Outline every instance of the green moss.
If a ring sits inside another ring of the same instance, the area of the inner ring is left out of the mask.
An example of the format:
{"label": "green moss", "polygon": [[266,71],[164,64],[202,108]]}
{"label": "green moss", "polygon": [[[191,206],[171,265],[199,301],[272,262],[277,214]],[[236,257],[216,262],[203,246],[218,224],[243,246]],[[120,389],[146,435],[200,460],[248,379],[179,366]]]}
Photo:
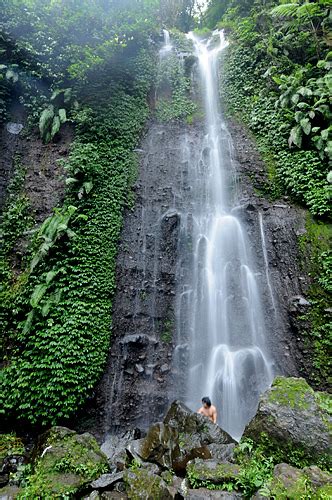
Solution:
{"label": "green moss", "polygon": [[78,435],[74,432],[64,428],[54,428],[49,434],[43,445],[44,455],[39,458],[33,465],[33,469],[31,474],[27,476],[26,481],[27,485],[19,498],[36,498],[42,496],[42,498],[58,498],[62,495],[70,495],[80,490],[84,485],[93,480],[103,473],[107,472],[108,468],[106,456],[102,453],[95,439],[89,435]]}
{"label": "green moss", "polygon": [[280,404],[280,405],[289,406],[296,409],[308,409],[310,404],[307,398],[308,395],[314,397],[314,392],[304,379],[280,377],[276,377],[272,386],[272,388],[269,394],[269,401]]}
{"label": "green moss", "polygon": [[332,484],[327,484],[329,485],[325,485],[317,489],[317,490],[312,497],[312,500],[330,500],[332,497]]}
{"label": "green moss", "polygon": [[331,266],[331,253],[330,249],[332,240],[332,225],[316,220],[308,213],[306,217],[306,233],[299,237],[299,246],[301,253],[301,262],[302,266],[308,273],[311,278],[311,282],[307,294],[311,306],[306,314],[299,318],[303,325],[305,348],[311,352],[310,360],[312,364],[312,371],[309,375],[312,384],[322,387],[331,385],[331,358],[329,354],[332,342],[332,327],[330,314],[328,310],[331,302],[331,289],[332,285]]}
{"label": "green moss", "polygon": [[311,500],[313,492],[310,481],[303,475],[287,487],[279,480],[273,482],[271,487],[270,492],[271,497],[280,500]]}
{"label": "green moss", "polygon": [[152,475],[147,469],[146,469],[142,468],[134,471],[125,471],[124,478],[126,489],[128,496],[131,500],[139,500],[143,498],[150,498],[156,500],[162,500],[165,496],[165,484],[160,476]]}
{"label": "green moss", "polygon": [[160,336],[161,340],[166,343],[171,343],[173,338],[173,331],[174,325],[172,321],[168,319],[164,322],[163,329],[163,330]]}

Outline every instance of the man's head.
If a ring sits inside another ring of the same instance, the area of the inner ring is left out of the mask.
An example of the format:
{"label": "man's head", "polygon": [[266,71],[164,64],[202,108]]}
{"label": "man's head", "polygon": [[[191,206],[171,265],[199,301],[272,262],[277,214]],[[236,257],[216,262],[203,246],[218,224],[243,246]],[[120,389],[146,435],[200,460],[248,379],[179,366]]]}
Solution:
{"label": "man's head", "polygon": [[211,407],[211,401],[209,397],[204,397],[203,396],[202,401],[204,408],[206,408],[206,409]]}

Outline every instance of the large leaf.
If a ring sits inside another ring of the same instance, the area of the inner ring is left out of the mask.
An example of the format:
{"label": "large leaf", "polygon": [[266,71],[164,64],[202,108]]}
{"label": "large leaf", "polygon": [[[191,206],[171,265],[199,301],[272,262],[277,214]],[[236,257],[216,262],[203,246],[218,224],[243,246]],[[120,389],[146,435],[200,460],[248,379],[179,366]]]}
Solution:
{"label": "large leaf", "polygon": [[50,132],[50,130],[54,115],[54,108],[52,104],[45,109],[43,111],[40,116],[39,123],[39,128],[41,136],[41,137],[44,141],[45,142],[49,142]]}
{"label": "large leaf", "polygon": [[302,129],[300,125],[296,125],[296,126],[292,128],[288,141],[288,143],[290,147],[294,144],[300,148],[302,144]]}
{"label": "large leaf", "polygon": [[58,111],[61,124],[65,123],[67,120],[66,114],[66,110],[62,108],[60,109],[58,110],[60,111]]}
{"label": "large leaf", "polygon": [[309,118],[304,118],[300,120],[300,124],[304,133],[307,135],[309,135],[311,131],[311,124]]}
{"label": "large leaf", "polygon": [[51,138],[52,138],[59,132],[61,124],[59,116],[54,116],[52,124],[51,134]]}

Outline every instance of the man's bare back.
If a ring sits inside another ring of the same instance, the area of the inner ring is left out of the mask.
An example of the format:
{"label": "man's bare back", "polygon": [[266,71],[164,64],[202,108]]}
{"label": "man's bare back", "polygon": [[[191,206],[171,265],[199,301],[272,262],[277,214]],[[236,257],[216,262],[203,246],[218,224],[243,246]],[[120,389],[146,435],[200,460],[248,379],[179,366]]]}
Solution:
{"label": "man's bare back", "polygon": [[214,423],[218,422],[217,421],[217,411],[215,406],[211,404],[209,407],[206,403],[203,403],[203,406],[196,412],[203,415],[207,417]]}

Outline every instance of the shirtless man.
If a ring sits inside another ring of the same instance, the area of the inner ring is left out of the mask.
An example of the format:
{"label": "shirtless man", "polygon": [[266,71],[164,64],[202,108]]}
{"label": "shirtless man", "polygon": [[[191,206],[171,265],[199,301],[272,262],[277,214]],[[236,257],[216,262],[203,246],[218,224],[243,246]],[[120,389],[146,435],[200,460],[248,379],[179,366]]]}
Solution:
{"label": "shirtless man", "polygon": [[211,404],[211,400],[207,397],[203,397],[202,400],[203,406],[196,412],[203,415],[209,418],[213,423],[217,423],[217,411],[215,406]]}

